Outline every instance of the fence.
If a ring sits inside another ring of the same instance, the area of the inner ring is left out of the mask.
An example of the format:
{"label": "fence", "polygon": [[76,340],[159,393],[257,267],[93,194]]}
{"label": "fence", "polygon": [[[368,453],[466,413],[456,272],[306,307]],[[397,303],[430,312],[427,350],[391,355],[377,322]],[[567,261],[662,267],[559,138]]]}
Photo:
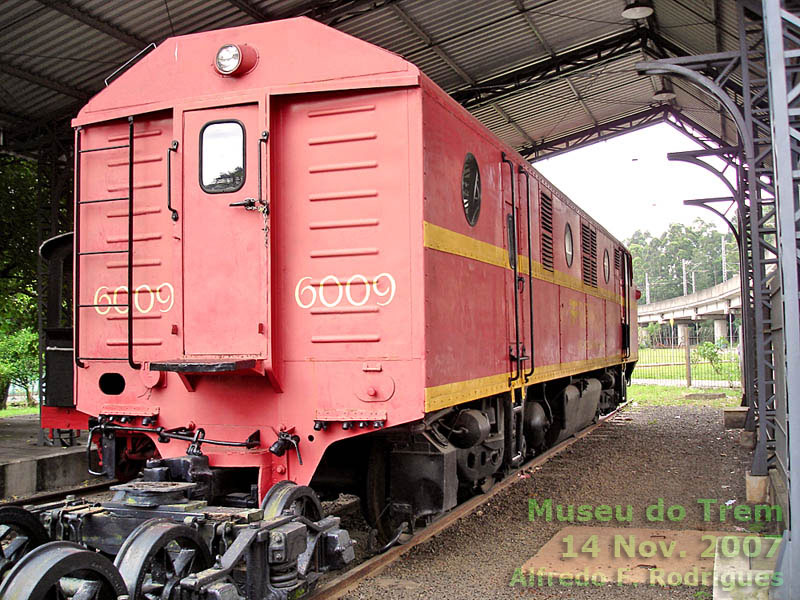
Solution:
{"label": "fence", "polygon": [[639,359],[631,380],[636,384],[667,385],[694,387],[741,387],[741,362],[737,332],[714,341],[714,335],[698,329],[690,329],[688,349],[684,339],[679,339],[677,328],[667,326],[667,330],[642,344],[639,349]]}

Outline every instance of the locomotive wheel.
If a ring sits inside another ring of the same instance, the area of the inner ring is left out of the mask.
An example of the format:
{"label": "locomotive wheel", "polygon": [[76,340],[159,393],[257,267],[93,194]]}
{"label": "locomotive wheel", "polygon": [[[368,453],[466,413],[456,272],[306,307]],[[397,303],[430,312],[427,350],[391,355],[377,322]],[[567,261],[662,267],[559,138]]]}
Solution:
{"label": "locomotive wheel", "polygon": [[123,580],[112,562],[102,555],[85,549],[72,542],[57,541],[47,543],[36,548],[24,556],[9,573],[7,577],[0,586],[0,598],[23,598],[27,600],[117,600],[118,596],[128,593]]}
{"label": "locomotive wheel", "polygon": [[281,481],[272,486],[263,499],[261,507],[264,511],[264,519],[270,519],[282,515],[291,514],[304,517],[312,521],[321,520],[323,512],[321,504],[315,492],[309,486],[299,486],[295,483],[290,481]]}
{"label": "locomotive wheel", "polygon": [[26,510],[15,506],[0,507],[0,580],[27,552],[51,540],[45,529],[35,516]]}
{"label": "locomotive wheel", "polygon": [[132,600],[175,600],[180,597],[179,581],[190,574],[208,568],[212,562],[209,549],[196,530],[188,526],[177,524],[165,519],[151,519],[138,526],[126,539],[117,556],[114,564],[118,568],[127,588],[127,592]]}

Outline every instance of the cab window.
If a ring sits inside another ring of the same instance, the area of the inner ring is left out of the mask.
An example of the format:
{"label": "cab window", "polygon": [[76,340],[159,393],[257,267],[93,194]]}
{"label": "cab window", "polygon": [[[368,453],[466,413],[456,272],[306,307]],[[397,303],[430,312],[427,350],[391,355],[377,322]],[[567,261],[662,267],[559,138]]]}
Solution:
{"label": "cab window", "polygon": [[208,193],[222,193],[235,192],[243,187],[245,176],[245,155],[244,151],[245,135],[243,125],[237,121],[217,121],[206,124],[201,130],[200,159],[201,163],[200,174],[200,184],[203,190]]}

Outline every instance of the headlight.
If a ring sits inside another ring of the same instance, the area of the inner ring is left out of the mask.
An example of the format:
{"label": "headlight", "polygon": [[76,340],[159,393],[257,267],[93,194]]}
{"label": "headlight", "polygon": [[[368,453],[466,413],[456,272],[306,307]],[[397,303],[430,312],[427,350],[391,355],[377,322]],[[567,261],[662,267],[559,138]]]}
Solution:
{"label": "headlight", "polygon": [[215,63],[216,68],[222,75],[231,75],[240,66],[242,58],[242,54],[238,46],[232,44],[228,44],[221,47],[217,53]]}
{"label": "headlight", "polygon": [[217,52],[214,62],[215,69],[220,74],[226,77],[240,77],[252,71],[256,66],[258,62],[258,53],[254,48],[246,44],[224,44]]}

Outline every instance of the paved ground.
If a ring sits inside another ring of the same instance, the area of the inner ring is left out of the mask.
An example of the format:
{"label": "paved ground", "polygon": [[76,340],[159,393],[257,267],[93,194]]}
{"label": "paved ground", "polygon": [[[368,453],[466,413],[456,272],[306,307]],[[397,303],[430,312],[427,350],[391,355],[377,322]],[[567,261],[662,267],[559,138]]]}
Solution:
{"label": "paved ground", "polygon": [[535,588],[509,587],[515,570],[532,557],[555,534],[569,523],[528,521],[528,499],[552,500],[554,504],[633,505],[632,523],[586,523],[592,525],[655,527],[645,517],[645,508],[663,497],[666,505],[679,504],[688,508],[683,523],[657,523],[658,528],[738,531],[739,523],[704,522],[699,498],[717,499],[722,503],[733,500],[738,504],[745,501],[744,473],[750,454],[738,445],[739,432],[723,430],[722,410],[699,407],[646,407],[629,409],[616,421],[603,426],[500,494],[483,508],[434,539],[413,549],[396,564],[362,583],[345,597],[352,600],[438,598],[461,600],[528,597],[539,599],[687,599],[710,598],[710,588],[627,586],[611,585],[586,589],[554,585]]}
{"label": "paved ground", "polygon": [[16,459],[31,459],[43,456],[48,456],[62,451],[60,446],[38,446],[39,420],[38,414],[7,417],[0,419],[0,465]]}

